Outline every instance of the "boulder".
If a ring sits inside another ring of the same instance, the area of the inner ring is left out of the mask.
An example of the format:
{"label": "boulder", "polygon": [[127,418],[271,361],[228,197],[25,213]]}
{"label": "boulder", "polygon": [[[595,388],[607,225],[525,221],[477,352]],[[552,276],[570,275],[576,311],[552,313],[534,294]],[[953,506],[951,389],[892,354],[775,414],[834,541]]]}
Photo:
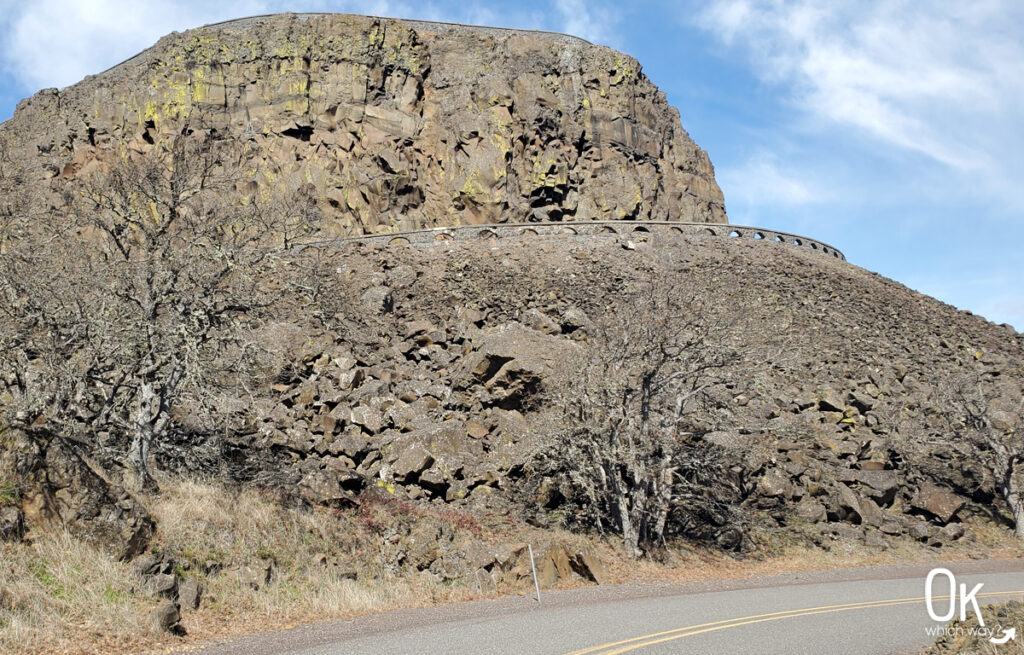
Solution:
{"label": "boulder", "polygon": [[181,607],[190,610],[195,610],[199,608],[201,601],[201,596],[203,591],[203,587],[201,583],[197,578],[189,577],[180,582],[178,588],[178,599]]}
{"label": "boulder", "polygon": [[375,314],[383,314],[391,311],[393,304],[393,300],[391,290],[384,286],[375,286],[364,292],[360,299],[362,304],[366,309]]}
{"label": "boulder", "polygon": [[22,512],[19,508],[11,506],[0,507],[0,541],[15,542],[20,541],[25,533],[25,526]]}
{"label": "boulder", "polygon": [[961,539],[965,534],[965,530],[962,524],[958,523],[950,523],[940,528],[937,535],[945,543],[951,542]]}
{"label": "boulder", "polygon": [[483,568],[481,568],[476,570],[474,577],[477,587],[478,592],[484,595],[491,595],[496,593],[496,585],[493,573]]}
{"label": "boulder", "polygon": [[317,469],[306,474],[299,483],[299,491],[303,499],[313,505],[332,506],[338,506],[350,502],[354,494],[342,488],[338,475],[330,471]]}
{"label": "boulder", "polygon": [[144,578],[143,591],[146,595],[153,597],[162,597],[171,600],[176,600],[178,593],[178,579],[176,575],[172,573],[157,573]]}
{"label": "boulder", "polygon": [[854,524],[858,524],[862,522],[862,517],[860,503],[856,493],[851,490],[846,484],[838,481],[832,500],[832,509],[829,513],[834,515],[839,520],[844,520]]}
{"label": "boulder", "polygon": [[175,603],[170,601],[164,601],[151,613],[150,618],[152,624],[157,631],[177,633],[181,630],[179,623],[181,618],[179,606]]}
{"label": "boulder", "polygon": [[758,493],[765,497],[788,497],[792,496],[792,485],[788,476],[783,470],[776,468],[770,469],[759,479],[757,489]]}
{"label": "boulder", "polygon": [[571,563],[574,570],[582,577],[599,585],[609,583],[610,579],[604,564],[594,551],[588,548],[580,551],[572,558]]}
{"label": "boulder", "polygon": [[805,499],[796,505],[795,513],[801,519],[810,523],[817,523],[826,520],[827,511],[824,505],[817,501],[812,499]]}
{"label": "boulder", "polygon": [[273,574],[273,561],[265,559],[261,559],[249,564],[237,565],[230,567],[226,570],[227,574],[241,584],[246,585],[255,590],[259,590],[269,583]]}
{"label": "boulder", "polygon": [[555,586],[559,581],[569,579],[573,573],[571,557],[563,544],[551,544],[544,552],[537,564],[537,575],[539,585],[543,588],[549,588]]}
{"label": "boulder", "polygon": [[869,498],[859,498],[859,505],[861,517],[864,524],[880,528],[886,520],[886,515],[874,501]]}
{"label": "boulder", "polygon": [[434,462],[434,457],[422,444],[414,443],[401,452],[391,468],[392,474],[397,481],[404,484],[415,482],[423,472],[427,470]]}
{"label": "boulder", "polygon": [[899,489],[899,482],[896,471],[888,470],[861,470],[855,473],[854,479],[859,483],[861,492],[866,496],[882,506],[888,506],[892,504]]}
{"label": "boulder", "polygon": [[934,531],[933,528],[923,521],[916,520],[908,527],[907,532],[910,537],[918,541],[925,541],[930,538]]}
{"label": "boulder", "polygon": [[911,507],[926,512],[944,524],[948,523],[966,503],[965,499],[952,492],[931,483],[925,483],[920,487],[911,500]]}
{"label": "boulder", "polygon": [[869,547],[884,549],[888,548],[889,544],[885,537],[881,532],[871,531],[864,536],[864,544]]}
{"label": "boulder", "polygon": [[488,429],[482,422],[475,420],[471,420],[466,423],[466,431],[467,435],[474,439],[481,439],[485,437],[490,433]]}
{"label": "boulder", "polygon": [[349,422],[363,428],[372,435],[379,433],[382,429],[384,420],[383,413],[378,409],[365,405],[360,405],[350,410],[348,418]]}
{"label": "boulder", "polygon": [[408,564],[418,570],[426,569],[442,556],[441,541],[442,529],[436,520],[426,518],[422,518],[413,525],[409,533],[402,541],[406,551]]}
{"label": "boulder", "polygon": [[435,465],[422,472],[419,476],[418,483],[420,486],[442,496],[444,495],[449,485],[448,479],[444,472],[439,467]]}
{"label": "boulder", "polygon": [[569,358],[570,353],[575,352],[578,346],[564,338],[544,334],[517,323],[509,323],[487,334],[477,348],[468,356],[454,376],[453,385],[457,390],[476,391],[488,405],[496,405],[510,409],[518,407],[524,399],[539,390],[544,381]]}
{"label": "boulder", "polygon": [[879,529],[885,534],[897,536],[903,533],[903,529],[899,522],[892,520],[885,520]]}

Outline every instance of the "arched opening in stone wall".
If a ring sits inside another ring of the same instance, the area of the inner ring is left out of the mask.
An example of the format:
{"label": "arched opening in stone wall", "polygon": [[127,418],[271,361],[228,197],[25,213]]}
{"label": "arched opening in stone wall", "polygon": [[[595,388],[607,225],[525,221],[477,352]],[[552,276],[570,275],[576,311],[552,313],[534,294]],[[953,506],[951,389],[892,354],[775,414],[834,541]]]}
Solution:
{"label": "arched opening in stone wall", "polygon": [[497,238],[498,235],[493,231],[488,229],[484,229],[477,233],[478,238],[482,239]]}
{"label": "arched opening in stone wall", "polygon": [[445,232],[441,232],[436,234],[432,240],[436,242],[447,241],[451,241],[454,237],[450,234]]}
{"label": "arched opening in stone wall", "polygon": [[388,245],[410,245],[410,240],[405,237],[394,237],[388,241]]}
{"label": "arched opening in stone wall", "polygon": [[712,229],[710,228],[705,228],[702,233],[713,236],[717,236],[716,232]]}
{"label": "arched opening in stone wall", "polygon": [[761,232],[755,232],[753,236],[754,240],[762,240],[765,238],[763,233]]}
{"label": "arched opening in stone wall", "polygon": [[742,237],[742,233],[736,230],[732,230],[729,234],[729,237],[736,238]]}

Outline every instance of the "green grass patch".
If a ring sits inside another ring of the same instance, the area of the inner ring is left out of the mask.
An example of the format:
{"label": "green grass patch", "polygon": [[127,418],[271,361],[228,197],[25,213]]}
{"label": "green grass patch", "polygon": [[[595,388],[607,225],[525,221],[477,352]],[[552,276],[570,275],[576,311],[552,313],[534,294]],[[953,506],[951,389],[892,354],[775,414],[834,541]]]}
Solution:
{"label": "green grass patch", "polygon": [[0,479],[0,507],[11,506],[17,506],[20,502],[20,493],[16,485],[11,481],[4,479]]}
{"label": "green grass patch", "polygon": [[109,583],[106,583],[102,592],[102,596],[105,602],[112,605],[119,605],[128,601],[129,597],[126,592],[113,586]]}
{"label": "green grass patch", "polygon": [[48,569],[45,563],[37,563],[32,570],[32,574],[40,585],[52,596],[59,599],[67,601],[71,599],[71,594],[55,575]]}

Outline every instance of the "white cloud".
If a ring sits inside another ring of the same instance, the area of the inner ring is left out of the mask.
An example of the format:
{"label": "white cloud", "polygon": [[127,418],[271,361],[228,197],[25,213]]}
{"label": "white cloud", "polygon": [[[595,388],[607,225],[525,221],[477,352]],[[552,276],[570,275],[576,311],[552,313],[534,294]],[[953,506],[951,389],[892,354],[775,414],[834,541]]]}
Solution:
{"label": "white cloud", "polygon": [[806,0],[716,0],[697,16],[697,24],[715,35],[725,46],[741,50],[762,82],[781,87],[791,103],[822,129],[852,129],[871,138],[876,147],[920,154],[962,176],[983,180],[1024,207],[1024,197],[1018,185],[1009,183],[1024,164],[1024,48],[1024,6],[1013,0],[981,0],[969,3],[933,3],[877,1],[852,3],[823,3]]}
{"label": "white cloud", "polygon": [[64,86],[78,81],[87,74],[96,73],[150,46],[161,36],[167,33],[238,15],[248,15],[262,11],[262,4],[257,2],[228,2],[212,7],[203,2],[178,4],[165,0],[157,0],[141,3],[130,0],[38,0],[34,2],[12,6],[3,26],[2,53],[4,67],[16,79],[27,87]]}
{"label": "white cloud", "polygon": [[198,0],[179,2],[171,0],[36,0],[20,3],[9,0],[0,0],[0,66],[29,91],[44,87],[62,87],[80,81],[85,75],[97,73],[151,46],[161,37],[175,30],[180,31],[213,22],[253,15],[285,11],[328,11],[484,24],[509,20],[523,27],[541,27],[533,17],[500,16],[479,3],[463,3],[454,8],[440,7],[431,2],[414,3],[385,0],[308,0],[304,2],[287,2],[280,0],[230,0],[214,3]]}
{"label": "white cloud", "polygon": [[758,152],[736,167],[722,167],[717,170],[716,176],[726,196],[730,215],[743,220],[750,220],[745,216],[755,214],[758,208],[788,208],[822,201],[826,199],[822,192],[812,187],[803,173],[785,170],[774,156],[767,152]]}
{"label": "white cloud", "polygon": [[613,42],[610,30],[619,19],[618,15],[603,3],[587,2],[583,0],[556,0],[555,4],[562,20],[559,30],[565,33],[580,37],[593,43],[606,44]]}

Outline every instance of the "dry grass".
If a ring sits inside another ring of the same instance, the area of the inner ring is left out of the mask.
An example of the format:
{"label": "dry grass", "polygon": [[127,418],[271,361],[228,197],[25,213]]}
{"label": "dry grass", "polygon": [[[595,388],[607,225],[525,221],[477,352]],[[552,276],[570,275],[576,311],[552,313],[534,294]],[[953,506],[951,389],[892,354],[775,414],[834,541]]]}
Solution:
{"label": "dry grass", "polygon": [[[146,502],[160,526],[153,551],[170,555],[176,561],[178,575],[201,577],[204,587],[203,603],[198,611],[184,611],[182,622],[189,635],[183,639],[155,632],[147,618],[158,603],[139,592],[140,582],[130,564],[122,563],[61,533],[36,534],[33,544],[0,544],[0,652],[45,653],[100,653],[138,651],[172,643],[188,643],[219,636],[397,608],[470,599],[473,589],[443,584],[427,576],[389,577],[382,568],[358,559],[369,535],[350,516],[328,511],[289,510],[258,494],[226,491],[222,486],[185,480],[166,483],[162,492]],[[204,575],[204,567],[225,568],[253,563],[261,559],[275,562],[272,581],[258,590],[229,574]],[[321,555],[358,564],[359,580],[334,578],[314,561],[314,556]]]}
{"label": "dry grass", "polygon": [[[158,602],[142,595],[133,568],[60,533],[35,534],[34,544],[0,544],[0,652],[49,653],[141,652],[174,645],[187,646],[213,638],[392,609],[466,600],[479,596],[470,585],[446,584],[427,574],[388,575],[386,566],[374,560],[381,536],[375,530],[403,512],[423,513],[398,504],[377,507],[369,514],[283,508],[267,497],[248,491],[229,491],[218,485],[182,480],[166,482],[160,494],[145,501],[160,525],[154,549],[175,559],[178,575],[200,577],[205,588],[202,606],[196,611],[183,611],[182,622],[189,635],[179,638],[153,631],[147,617]],[[973,524],[974,543],[937,552],[907,544],[881,551],[837,544],[829,551],[796,544],[767,547],[762,554],[740,560],[702,549],[683,549],[674,563],[629,560],[619,546],[562,531],[539,530],[501,521],[483,521],[449,512],[440,515],[467,540],[497,542],[561,540],[571,548],[595,545],[614,582],[648,584],[745,577],[863,565],[961,559],[971,556],[1018,557],[1024,552],[1002,529]],[[259,590],[229,574],[215,571],[268,559],[275,563],[272,581]],[[322,554],[360,572],[356,581],[333,576],[315,560]],[[520,592],[515,582],[499,585],[498,594]]]}
{"label": "dry grass", "polygon": [[148,602],[132,594],[133,582],[129,566],[81,543],[61,532],[40,535],[33,545],[9,544],[0,546],[4,563],[0,571],[0,652],[54,652],[69,648],[84,637],[90,640],[103,640],[106,635],[133,634],[146,635],[149,631],[143,618]]}

